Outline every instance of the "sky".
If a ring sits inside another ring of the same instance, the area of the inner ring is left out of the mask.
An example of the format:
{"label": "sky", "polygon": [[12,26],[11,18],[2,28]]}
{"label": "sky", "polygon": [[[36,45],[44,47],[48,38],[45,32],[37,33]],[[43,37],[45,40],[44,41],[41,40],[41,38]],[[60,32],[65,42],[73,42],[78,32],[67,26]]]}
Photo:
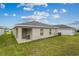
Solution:
{"label": "sky", "polygon": [[67,24],[72,23],[76,21],[79,21],[79,4],[75,3],[77,4],[71,3],[34,3],[36,4],[32,3],[0,3],[0,26],[5,26],[9,28],[12,28],[16,24],[24,22],[33,21],[37,21],[45,23],[54,25],[59,24]]}

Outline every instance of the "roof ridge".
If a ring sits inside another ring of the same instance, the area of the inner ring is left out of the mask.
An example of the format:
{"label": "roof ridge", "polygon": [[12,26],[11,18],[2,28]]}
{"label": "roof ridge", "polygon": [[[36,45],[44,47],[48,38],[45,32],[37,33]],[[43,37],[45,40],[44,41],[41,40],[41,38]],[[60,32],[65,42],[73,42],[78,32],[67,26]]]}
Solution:
{"label": "roof ridge", "polygon": [[27,22],[21,23],[16,24],[16,25],[28,23],[34,23],[32,22],[40,23],[45,25],[49,25],[52,26],[49,24],[44,23],[37,21],[31,21]]}

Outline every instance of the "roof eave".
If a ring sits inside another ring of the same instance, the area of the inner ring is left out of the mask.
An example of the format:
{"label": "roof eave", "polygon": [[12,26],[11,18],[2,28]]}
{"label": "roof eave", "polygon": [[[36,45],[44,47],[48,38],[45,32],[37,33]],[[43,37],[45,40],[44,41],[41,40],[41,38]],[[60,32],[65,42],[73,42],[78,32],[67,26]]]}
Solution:
{"label": "roof eave", "polygon": [[27,25],[15,25],[15,27],[22,27],[23,26],[30,27],[34,28],[32,27],[41,28],[58,28],[56,27],[51,27],[43,26],[39,26]]}

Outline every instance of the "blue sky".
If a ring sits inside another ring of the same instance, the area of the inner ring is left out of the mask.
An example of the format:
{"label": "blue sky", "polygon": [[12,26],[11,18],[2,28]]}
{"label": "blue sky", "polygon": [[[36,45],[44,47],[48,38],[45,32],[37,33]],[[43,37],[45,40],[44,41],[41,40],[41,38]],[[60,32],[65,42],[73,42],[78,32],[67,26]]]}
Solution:
{"label": "blue sky", "polygon": [[57,3],[47,3],[41,4],[37,3],[39,4],[36,4],[32,3],[34,4],[30,3],[3,3],[1,4],[0,5],[0,25],[2,26],[13,27],[15,24],[23,22],[32,21],[32,20],[39,21],[44,23],[53,24],[67,24],[71,23],[75,21],[79,21],[79,4],[73,4],[69,3],[71,4]]}

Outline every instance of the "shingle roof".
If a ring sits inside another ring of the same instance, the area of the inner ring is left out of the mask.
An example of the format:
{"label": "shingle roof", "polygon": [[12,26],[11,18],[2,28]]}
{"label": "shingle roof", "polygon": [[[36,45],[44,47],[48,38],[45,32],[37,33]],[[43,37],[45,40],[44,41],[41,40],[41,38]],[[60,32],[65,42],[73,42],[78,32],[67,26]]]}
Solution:
{"label": "shingle roof", "polygon": [[0,29],[3,29],[5,27],[1,26],[0,25]]}
{"label": "shingle roof", "polygon": [[75,28],[65,25],[54,25],[54,27],[63,28],[70,28],[75,29]]}
{"label": "shingle roof", "polygon": [[36,27],[43,27],[50,28],[54,28],[52,25],[46,24],[36,21],[30,21],[32,22],[21,23],[17,24],[17,26],[22,25],[23,26],[24,25]]}

